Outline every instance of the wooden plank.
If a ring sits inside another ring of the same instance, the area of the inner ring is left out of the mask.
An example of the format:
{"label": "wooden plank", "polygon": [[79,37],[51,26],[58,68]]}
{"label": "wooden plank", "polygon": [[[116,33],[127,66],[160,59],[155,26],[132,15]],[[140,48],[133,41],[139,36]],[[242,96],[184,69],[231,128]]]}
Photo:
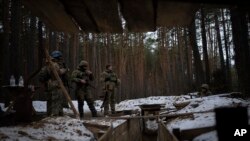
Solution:
{"label": "wooden plank", "polygon": [[142,132],[141,130],[140,119],[129,119],[131,120],[127,120],[128,124],[128,133],[129,131],[128,136],[129,136],[128,139],[130,141],[142,141],[142,135],[141,131]]}
{"label": "wooden plank", "polygon": [[115,128],[114,127],[113,133],[112,137],[113,135],[113,137],[112,141],[117,141],[115,140],[124,141],[128,141],[128,135],[129,137],[128,132],[128,123],[127,121],[123,123],[122,124]]}
{"label": "wooden plank", "polygon": [[77,119],[80,119],[79,114],[74,105],[73,104],[73,103],[69,95],[67,90],[64,85],[55,67],[53,62],[52,61],[47,48],[45,48],[44,51],[46,58],[46,59],[48,62],[49,68],[50,68],[52,73],[56,79],[59,84],[60,89],[61,87],[62,93],[65,97],[70,106],[70,107],[72,110],[74,114]]}
{"label": "wooden plank", "polygon": [[[227,107],[215,108],[216,126],[218,138],[221,141],[227,140],[226,138],[230,135],[234,135],[236,131],[236,129],[247,129],[249,128],[248,121],[248,108],[246,107],[242,107],[238,106],[240,107]],[[248,135],[237,138],[238,137],[231,136],[234,137],[233,140],[242,140],[240,139],[246,140],[245,136],[246,137],[248,137]],[[234,115],[236,116],[233,116]]]}
{"label": "wooden plank", "polygon": [[116,33],[122,33],[123,31],[122,27],[121,20],[118,14],[118,4],[117,0],[84,0],[84,2],[89,10],[91,14],[91,15],[95,21],[96,25],[97,25],[100,32],[104,32],[109,33],[107,32]]}
{"label": "wooden plank", "polygon": [[158,128],[158,140],[161,141],[178,141],[178,140],[165,126],[163,122],[160,122]]}
{"label": "wooden plank", "polygon": [[121,124],[115,128],[110,127],[109,130],[97,141],[115,141],[119,140],[120,141],[142,141],[142,139],[140,127],[140,120],[138,119],[130,119],[132,120],[127,120],[127,121]]}
{"label": "wooden plank", "polygon": [[215,126],[210,126],[212,127],[205,127],[193,129],[189,129],[181,130],[180,132],[180,136],[181,140],[191,140],[197,136],[201,135],[201,134],[215,130]]}
{"label": "wooden plank", "polygon": [[97,140],[99,141],[112,141],[110,140],[112,137],[113,128],[111,127],[110,126],[108,130],[102,137],[101,135],[100,139]]}
{"label": "wooden plank", "polygon": [[37,1],[31,0],[22,0],[24,6],[31,10],[32,13],[37,16],[41,18],[52,30],[61,31],[72,33],[76,33],[79,32],[79,29],[73,21],[71,17],[65,12],[64,7],[58,0],[35,0]]}
{"label": "wooden plank", "polygon": [[190,24],[195,13],[198,5],[190,3],[185,3],[177,2],[162,0],[158,0],[157,9],[157,21],[156,19],[157,26],[173,27],[174,26],[186,26]]}
{"label": "wooden plank", "polygon": [[103,130],[107,130],[110,126],[106,125],[97,124],[85,122],[83,122],[84,126],[89,127],[95,127]]}
{"label": "wooden plank", "polygon": [[174,114],[170,114],[158,115],[142,116],[126,117],[98,117],[93,119],[145,119],[158,118],[163,117],[170,118],[174,118],[182,116],[191,116],[195,113],[206,113],[204,112],[196,112],[192,113],[188,113]]}
{"label": "wooden plank", "polygon": [[94,137],[98,139],[99,138],[104,135],[107,131],[100,130],[100,129],[95,127],[91,127],[85,126],[87,129],[93,133]]}
{"label": "wooden plank", "polygon": [[92,17],[90,12],[83,1],[84,0],[73,0],[75,1],[69,0],[61,0],[64,5],[66,10],[74,19],[84,32],[89,32],[98,33],[99,31],[97,26],[93,18]]}
{"label": "wooden plank", "polygon": [[120,0],[121,7],[121,11],[124,18],[126,22],[126,27],[127,27],[129,31],[136,32],[156,31],[155,22],[155,13],[154,4],[153,0]]}

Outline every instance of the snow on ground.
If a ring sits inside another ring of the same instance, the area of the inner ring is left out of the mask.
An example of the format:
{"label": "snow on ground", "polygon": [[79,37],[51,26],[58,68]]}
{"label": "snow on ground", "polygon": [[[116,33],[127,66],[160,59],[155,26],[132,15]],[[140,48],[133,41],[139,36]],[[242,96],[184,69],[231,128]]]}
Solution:
{"label": "snow on ground", "polygon": [[214,108],[225,107],[229,107],[244,106],[248,106],[249,104],[249,102],[242,100],[234,98],[223,97],[215,96],[210,96],[206,97],[198,98],[187,100],[191,103],[184,108],[174,113],[184,113],[197,112],[210,111],[216,109]]}
{"label": "snow on ground", "polygon": [[109,126],[113,126],[111,127],[115,128],[125,122],[127,120],[120,120],[106,119],[90,119],[88,120],[84,120],[84,123],[96,124],[100,125]]}
{"label": "snow on ground", "polygon": [[[178,101],[180,100],[174,101],[177,102],[182,102],[184,103],[188,101],[189,102],[187,106],[185,106],[181,109],[171,113],[172,114],[193,113],[194,111],[193,117],[191,116],[183,117],[179,117],[167,122],[166,126],[171,133],[173,128],[180,128],[180,130],[187,129],[191,129],[198,128],[215,126],[216,124],[214,109],[216,108],[223,107],[235,107],[239,106],[248,107],[249,123],[250,125],[250,104],[249,100],[245,100],[236,98],[221,97],[220,95],[215,95],[213,96],[204,97],[200,98],[189,99]],[[212,132],[206,133],[199,136],[195,138],[195,141],[217,141],[217,135],[216,130]],[[194,113],[196,112],[204,112],[202,113]]]}
{"label": "snow on ground", "polygon": [[[63,111],[64,109],[65,116],[61,117],[48,117],[38,122],[29,124],[25,126],[18,125],[16,126],[0,127],[0,140],[11,140],[9,141],[16,140],[51,140],[74,140],[89,141],[93,141],[94,139],[93,135],[90,131],[85,128],[81,120],[75,119],[68,116],[66,115],[73,115],[73,111],[69,108],[64,108]],[[46,102],[47,101],[33,101],[33,106],[37,113],[38,112],[42,112],[42,113],[47,111]],[[84,112],[85,117],[90,117],[91,113],[86,102],[84,104]],[[116,127],[124,122],[126,120],[116,120],[112,122],[113,128],[114,127]],[[95,106],[98,112],[101,110],[100,107],[102,103],[102,101],[98,100],[100,101],[95,101]],[[0,103],[1,108],[2,108],[4,112],[8,108],[4,108],[4,104]],[[77,101],[72,101],[76,109],[78,110],[77,105]],[[106,123],[108,124],[109,123],[110,125],[111,122]]]}
{"label": "snow on ground", "polygon": [[127,100],[123,101],[116,105],[116,107],[117,111],[130,110],[140,110],[139,106],[138,105],[155,104],[165,104],[165,107],[170,108],[174,108],[172,104],[172,101],[177,97],[175,96],[153,96],[151,97],[136,99]]}
{"label": "snow on ground", "polygon": [[208,132],[199,136],[196,137],[192,140],[195,141],[218,141],[217,134],[218,133],[214,130],[215,131]]}
{"label": "snow on ground", "polygon": [[191,102],[185,107],[175,112],[170,113],[173,114],[189,113],[198,112],[204,112],[208,111],[208,113],[206,113],[194,114],[194,118],[178,118],[171,121],[167,126],[170,131],[174,128],[177,127],[181,129],[197,128],[210,126],[214,126],[215,124],[215,115],[212,111],[216,108],[223,107],[229,107],[246,106],[250,106],[250,105],[249,101],[247,101],[240,99],[235,98],[231,98],[216,96],[207,96],[209,97],[205,97],[192,99],[185,100]]}
{"label": "snow on ground", "polygon": [[[33,106],[37,112],[46,112],[47,107],[46,105],[46,101],[33,101]],[[100,106],[101,106],[101,102],[103,101],[97,100],[94,105],[95,105],[97,111],[101,111]],[[84,111],[86,114],[90,113],[89,107],[88,106],[85,100],[84,105]],[[65,108],[63,109],[65,114],[73,114],[73,111],[69,108]],[[76,110],[78,110],[77,106],[78,107],[77,101],[72,101],[73,105],[75,106]]]}
{"label": "snow on ground", "polygon": [[27,141],[32,140],[71,140],[78,141],[76,140],[87,141],[94,141],[94,138],[92,133],[83,126],[82,121],[68,117],[69,116],[65,116],[63,117],[48,117],[38,122],[35,122],[25,126],[20,125],[13,127],[12,126],[6,127],[1,127],[0,130],[0,139],[3,140],[9,141],[16,140],[23,140]]}
{"label": "snow on ground", "polygon": [[146,120],[145,124],[147,129],[150,129],[152,131],[157,131],[158,129],[158,124],[156,120]]}
{"label": "snow on ground", "polygon": [[194,116],[192,117],[188,117],[184,118],[180,117],[173,120],[166,125],[166,126],[169,130],[170,131],[175,128],[180,128],[180,130],[186,129],[199,128],[204,127],[215,126],[215,114],[211,112],[210,113],[194,114]]}
{"label": "snow on ground", "polygon": [[[119,111],[127,110],[140,111],[139,105],[152,104],[162,104],[166,106],[162,109],[164,113],[176,114],[197,112],[208,111],[207,113],[195,113],[193,117],[191,116],[185,117],[181,117],[174,119],[167,123],[167,127],[171,132],[173,128],[187,129],[214,126],[215,124],[215,115],[213,112],[214,108],[224,107],[248,106],[249,116],[250,118],[250,104],[248,99],[248,101],[240,99],[234,98],[221,97],[217,95],[199,98],[195,98],[197,93],[193,93],[189,95],[173,96],[154,96],[145,98],[126,100],[116,104],[116,110]],[[10,127],[0,127],[0,137],[7,137],[11,140],[19,139],[28,140],[34,138],[40,139],[43,138],[50,138],[62,139],[83,140],[83,138],[90,141],[93,137],[92,133],[85,129],[80,120],[73,119],[67,116],[62,117],[54,118],[47,118],[35,124],[25,126],[25,127],[20,126]],[[111,120],[109,121],[94,119],[89,120],[89,122],[94,122],[100,124],[116,127],[126,121],[124,120]],[[46,101],[33,101],[33,106],[37,112],[46,112]],[[147,120],[146,124],[147,128],[152,129],[152,130],[157,129],[158,125],[152,121]],[[86,102],[85,101],[84,108],[84,113],[90,117],[91,114]],[[95,102],[95,106],[99,114],[101,110],[100,108],[102,101],[98,100]],[[73,113],[71,109],[64,109],[65,115],[72,115]],[[199,138],[214,137],[214,132]],[[77,109],[77,101],[72,101],[76,109]],[[185,102],[184,107],[177,107],[175,106],[180,105]],[[6,108],[3,108],[3,104],[0,105],[5,112]]]}

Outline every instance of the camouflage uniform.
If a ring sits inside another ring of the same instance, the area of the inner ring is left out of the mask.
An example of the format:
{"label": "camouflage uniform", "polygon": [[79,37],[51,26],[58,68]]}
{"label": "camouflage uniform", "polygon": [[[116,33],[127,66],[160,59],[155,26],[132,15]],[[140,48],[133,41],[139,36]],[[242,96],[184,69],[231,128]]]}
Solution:
{"label": "camouflage uniform", "polygon": [[[62,107],[63,101],[63,96],[62,91],[60,88],[59,83],[54,76],[53,77],[52,71],[48,66],[44,66],[46,67],[43,67],[39,74],[39,80],[43,83],[44,83],[46,87],[47,101],[47,114],[50,116],[59,116],[63,115],[63,105]],[[59,65],[59,60],[55,60],[54,58],[53,63],[54,67],[55,67],[60,77],[64,74],[65,70],[62,66]]]}
{"label": "camouflage uniform", "polygon": [[[83,109],[84,103],[84,101],[85,99],[91,112],[93,117],[95,117],[97,116],[97,112],[94,106],[94,102],[91,94],[90,91],[89,81],[93,81],[94,79],[93,74],[88,70],[87,69],[87,62],[82,60],[78,67],[74,72],[73,70],[72,77],[72,81],[76,83],[76,86],[75,91],[78,103],[78,110],[80,114],[80,117],[83,118],[83,113],[84,113]],[[83,83],[80,81],[84,80],[87,83]]]}
{"label": "camouflage uniform", "polygon": [[109,106],[110,104],[112,114],[116,113],[115,112],[115,88],[119,85],[119,81],[120,81],[115,73],[111,70],[107,70],[109,69],[105,70],[101,75],[101,79],[100,80],[103,84],[103,93],[105,94],[104,109],[104,115],[107,115],[109,112]]}
{"label": "camouflage uniform", "polygon": [[[58,63],[59,67],[64,69],[67,71],[65,73],[61,75],[61,79],[64,85],[68,92],[70,92],[69,87],[70,87],[68,81],[69,83],[69,79],[68,70],[70,69],[67,68],[65,63],[61,60],[60,60],[56,63]],[[63,100],[62,105],[64,108],[69,108],[69,107],[66,97],[63,97],[62,102]]]}
{"label": "camouflage uniform", "polygon": [[212,94],[210,90],[209,91],[209,87],[208,84],[202,84],[201,87],[201,91],[197,94],[202,97],[204,96],[208,96]]}

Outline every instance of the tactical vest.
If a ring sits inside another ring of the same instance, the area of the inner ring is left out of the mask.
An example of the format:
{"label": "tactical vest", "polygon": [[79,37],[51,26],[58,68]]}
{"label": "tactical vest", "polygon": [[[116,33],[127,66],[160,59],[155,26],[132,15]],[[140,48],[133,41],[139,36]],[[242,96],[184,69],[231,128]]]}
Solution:
{"label": "tactical vest", "polygon": [[115,73],[113,72],[106,72],[105,70],[105,78],[109,78],[109,80],[105,82],[105,90],[114,90],[116,86],[117,82],[117,77]]}
{"label": "tactical vest", "polygon": [[81,87],[85,88],[89,85],[87,85],[90,80],[89,78],[89,74],[85,71],[82,71],[78,70],[76,77],[76,78],[83,79],[86,81],[86,84],[77,83],[79,84],[77,84],[78,88],[82,88]]}
{"label": "tactical vest", "polygon": [[89,81],[89,76],[86,71],[82,72],[83,71],[79,71],[76,77],[80,79],[85,79],[83,80]]}

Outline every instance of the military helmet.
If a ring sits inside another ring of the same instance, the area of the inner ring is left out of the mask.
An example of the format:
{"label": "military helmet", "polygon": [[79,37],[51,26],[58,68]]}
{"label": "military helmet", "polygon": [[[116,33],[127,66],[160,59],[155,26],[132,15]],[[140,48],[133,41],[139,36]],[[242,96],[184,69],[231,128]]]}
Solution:
{"label": "military helmet", "polygon": [[51,55],[53,58],[57,58],[62,57],[62,53],[60,51],[56,50],[52,52]]}
{"label": "military helmet", "polygon": [[207,89],[208,91],[209,87],[208,84],[203,84],[202,83],[201,88]]}
{"label": "military helmet", "polygon": [[79,65],[80,66],[88,66],[88,62],[84,60],[82,60]]}

